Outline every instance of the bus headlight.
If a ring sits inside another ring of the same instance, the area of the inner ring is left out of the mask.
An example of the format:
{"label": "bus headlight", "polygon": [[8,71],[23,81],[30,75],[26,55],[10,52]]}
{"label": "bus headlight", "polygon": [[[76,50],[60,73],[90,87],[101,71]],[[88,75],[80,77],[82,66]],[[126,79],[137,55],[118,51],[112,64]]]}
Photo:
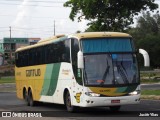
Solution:
{"label": "bus headlight", "polygon": [[85,92],[86,95],[92,97],[99,97],[101,95],[96,93],[90,92]]}
{"label": "bus headlight", "polygon": [[137,91],[134,91],[128,94],[132,95],[136,95],[140,94],[140,90],[135,90]]}

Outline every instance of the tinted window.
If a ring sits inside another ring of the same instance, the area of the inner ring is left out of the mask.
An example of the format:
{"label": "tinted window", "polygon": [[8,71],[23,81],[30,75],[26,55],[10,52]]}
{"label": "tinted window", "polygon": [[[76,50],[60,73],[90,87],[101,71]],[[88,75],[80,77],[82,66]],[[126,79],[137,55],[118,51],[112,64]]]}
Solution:
{"label": "tinted window", "polygon": [[37,65],[44,64],[54,63],[63,62],[70,62],[70,39],[66,39],[66,40],[42,46],[35,48],[30,49],[19,52],[18,52],[15,54],[19,57],[16,58],[16,66],[20,67],[27,66]]}

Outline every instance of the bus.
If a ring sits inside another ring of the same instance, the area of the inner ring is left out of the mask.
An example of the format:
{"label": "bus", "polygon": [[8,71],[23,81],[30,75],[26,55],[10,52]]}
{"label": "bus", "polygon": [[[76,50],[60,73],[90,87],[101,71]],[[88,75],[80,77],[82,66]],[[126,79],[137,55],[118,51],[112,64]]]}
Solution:
{"label": "bus", "polygon": [[[140,80],[139,71],[137,63],[137,54],[138,52],[135,48],[132,37],[129,34],[117,32],[88,32],[84,33],[80,33],[69,35],[59,35],[40,41],[36,44],[20,48],[16,50],[15,57],[15,61],[16,65],[15,67],[16,89],[17,97],[24,100],[28,106],[34,106],[36,102],[43,102],[60,104],[64,104],[69,112],[73,112],[77,110],[78,107],[109,107],[113,111],[118,111],[122,105],[135,104],[140,103]],[[145,62],[145,66],[149,66],[149,58],[148,54],[145,50],[141,49],[139,51],[144,57]]]}

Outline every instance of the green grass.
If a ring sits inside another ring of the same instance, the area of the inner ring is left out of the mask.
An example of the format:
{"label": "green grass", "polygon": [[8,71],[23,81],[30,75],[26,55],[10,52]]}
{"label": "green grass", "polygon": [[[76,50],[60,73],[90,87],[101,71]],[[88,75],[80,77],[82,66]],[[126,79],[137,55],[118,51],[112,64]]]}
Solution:
{"label": "green grass", "polygon": [[1,77],[0,80],[0,84],[5,83],[15,83],[15,77]]}
{"label": "green grass", "polygon": [[160,76],[160,72],[154,72],[150,73],[140,72],[140,76],[143,77],[149,77]]}
{"label": "green grass", "polygon": [[157,79],[144,79],[146,80],[142,79],[141,82],[141,84],[145,84],[156,83],[160,82],[160,79],[155,80]]}
{"label": "green grass", "polygon": [[160,90],[142,90],[141,93],[143,95],[160,95]]}
{"label": "green grass", "polygon": [[151,83],[156,83],[160,82],[160,79],[156,77],[160,77],[160,72],[155,72],[157,71],[153,72],[155,71],[146,72],[142,72],[142,70],[140,73],[141,83],[144,84],[142,83],[147,84],[151,84],[149,83],[153,84]]}

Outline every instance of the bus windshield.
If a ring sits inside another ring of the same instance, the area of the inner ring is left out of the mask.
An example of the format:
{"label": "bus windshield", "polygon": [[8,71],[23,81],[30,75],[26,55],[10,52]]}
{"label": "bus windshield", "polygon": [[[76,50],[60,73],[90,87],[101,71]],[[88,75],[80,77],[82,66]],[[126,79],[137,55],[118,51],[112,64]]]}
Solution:
{"label": "bus windshield", "polygon": [[[111,86],[120,85],[125,85],[139,83],[139,78],[137,64],[136,56],[134,52],[133,51],[133,46],[130,41],[132,40],[128,39],[113,39],[113,42],[111,39],[107,40],[102,39],[98,40],[93,39],[95,40],[84,40],[83,39],[82,44],[84,55],[84,76],[85,84],[88,85],[113,85]],[[93,45],[96,44],[95,46]]]}

